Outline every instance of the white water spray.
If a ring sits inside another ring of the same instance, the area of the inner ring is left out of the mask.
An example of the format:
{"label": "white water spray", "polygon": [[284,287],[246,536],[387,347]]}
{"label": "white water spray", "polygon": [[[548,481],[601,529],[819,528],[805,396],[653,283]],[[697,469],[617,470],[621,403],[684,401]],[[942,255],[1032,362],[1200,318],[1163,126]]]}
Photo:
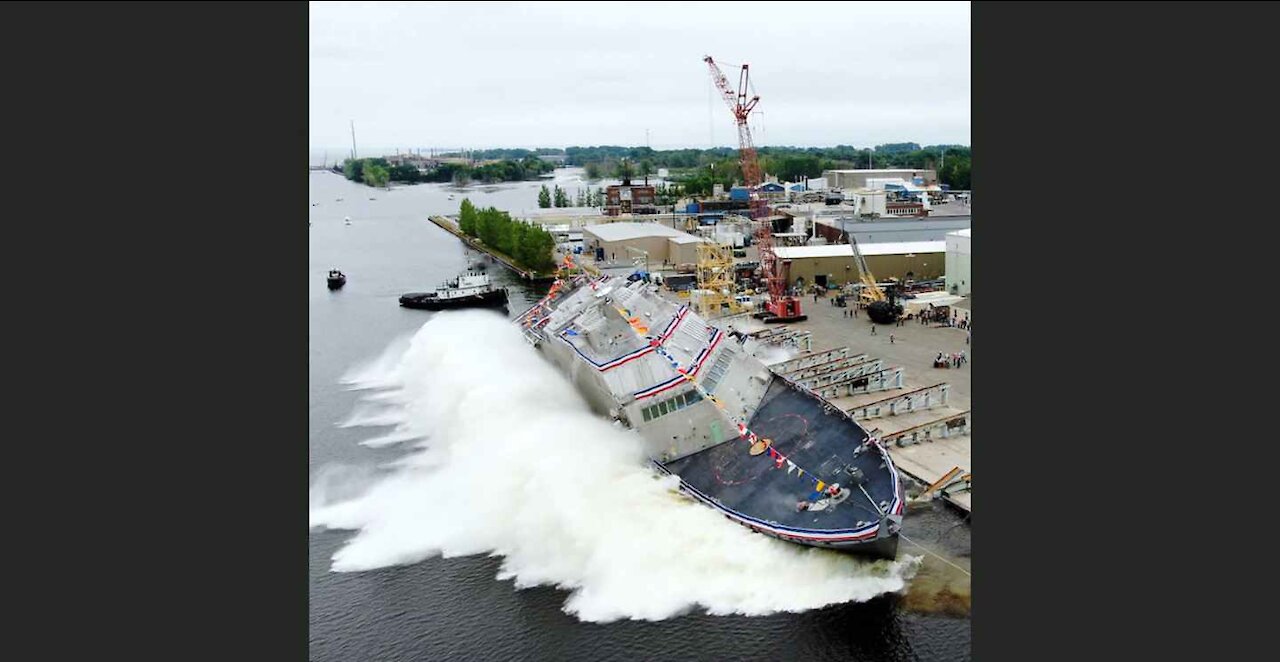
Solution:
{"label": "white water spray", "polygon": [[547,584],[571,591],[563,609],[583,620],[663,619],[700,607],[713,614],[763,614],[810,609],[902,590],[919,563],[918,557],[872,563],[827,551],[800,547],[758,535],[675,493],[676,478],[659,478],[648,468],[637,435],[615,427],[591,413],[569,383],[528,345],[512,324],[486,311],[437,314],[409,342],[347,378],[354,388],[376,389],[374,410],[355,414],[346,424],[392,421],[396,430],[379,438],[380,445],[417,438],[412,452],[381,477],[356,476],[364,491],[341,493],[342,478],[329,472],[312,490],[310,526],[356,531],[332,559],[334,571],[359,571],[415,562],[437,555],[497,554],[503,557],[498,579],[512,579],[518,588]]}
{"label": "white water spray", "polygon": [[770,365],[792,359],[799,354],[798,350],[788,346],[773,345],[752,340],[744,344],[744,349],[753,356],[767,365]]}

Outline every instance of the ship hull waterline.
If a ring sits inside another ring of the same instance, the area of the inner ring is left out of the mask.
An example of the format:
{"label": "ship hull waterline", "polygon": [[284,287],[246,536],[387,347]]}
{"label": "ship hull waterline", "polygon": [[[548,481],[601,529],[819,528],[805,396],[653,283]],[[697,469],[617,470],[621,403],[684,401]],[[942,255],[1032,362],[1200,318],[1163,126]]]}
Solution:
{"label": "ship hull waterline", "polygon": [[[681,480],[678,490],[684,495],[711,509],[718,511],[728,519],[756,533],[794,544],[837,551],[876,560],[882,559],[891,560],[896,559],[899,539],[898,532],[883,535],[875,534],[863,537],[849,536],[839,539],[830,536],[821,538],[793,531],[781,530],[727,508],[687,483]],[[652,466],[658,471],[666,475],[679,475],[673,473],[657,461],[651,461]]]}

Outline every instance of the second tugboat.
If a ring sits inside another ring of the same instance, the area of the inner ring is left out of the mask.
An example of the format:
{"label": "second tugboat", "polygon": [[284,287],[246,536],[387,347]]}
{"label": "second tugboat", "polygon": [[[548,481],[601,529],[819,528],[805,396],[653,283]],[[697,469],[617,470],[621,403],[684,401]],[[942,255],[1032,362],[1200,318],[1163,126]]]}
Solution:
{"label": "second tugboat", "polygon": [[507,290],[493,287],[487,274],[469,271],[447,282],[433,292],[419,293],[406,293],[399,298],[402,307],[432,310],[439,310],[468,307],[487,306],[504,306],[508,299]]}

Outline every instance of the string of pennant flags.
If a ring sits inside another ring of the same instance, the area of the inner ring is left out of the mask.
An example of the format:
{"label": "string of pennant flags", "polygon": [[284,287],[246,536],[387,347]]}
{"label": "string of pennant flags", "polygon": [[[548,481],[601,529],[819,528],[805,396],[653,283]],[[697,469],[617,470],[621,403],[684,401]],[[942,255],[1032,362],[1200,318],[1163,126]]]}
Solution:
{"label": "string of pennant flags", "polygon": [[[785,465],[788,475],[795,473],[797,478],[806,478],[814,487],[809,500],[820,497],[829,486],[814,473],[806,470],[774,447],[769,439],[760,437],[747,426],[746,422],[730,412],[722,400],[704,389],[694,378],[698,365],[689,370],[681,366],[677,358],[664,347],[664,338],[651,335],[649,328],[640,317],[624,307],[614,306],[615,311],[621,315],[639,338],[647,342],[656,353],[667,361],[675,372],[692,386],[702,397],[717,406],[737,427],[739,438],[751,444],[754,454],[767,454],[774,462],[776,468],[780,469]],[[526,314],[525,325],[545,323],[546,319],[531,320],[547,310],[549,303],[563,286],[564,280],[558,277],[553,283],[546,296],[541,300]],[[576,267],[570,255],[565,255],[560,272],[566,272]],[[869,436],[865,443],[870,446],[878,445],[878,439]],[[598,289],[598,281],[590,278],[589,285],[594,290]],[[764,444],[763,450],[756,450],[760,443]]]}
{"label": "string of pennant flags", "polygon": [[[557,277],[553,282],[546,295],[521,316],[520,320],[525,328],[533,327],[546,323],[549,318],[542,316],[550,313],[549,303],[560,291],[565,283],[564,275],[577,267],[570,254],[566,254],[562,264],[557,270]],[[593,291],[598,288],[598,281],[592,278],[589,282]]]}
{"label": "string of pennant flags", "polygon": [[[765,447],[758,454],[767,453],[774,461],[776,468],[781,469],[785,464],[788,475],[794,472],[798,478],[806,477],[814,486],[814,492],[810,498],[820,497],[828,486],[826,482],[797,464],[786,455],[774,448],[770,440],[762,439],[747,426],[745,422],[730,412],[722,400],[707,391],[694,378],[695,371],[681,366],[676,358],[663,345],[663,339],[648,334],[648,329],[639,318],[623,307],[615,306],[615,310],[626,320],[637,335],[648,342],[655,352],[664,358],[679,375],[692,385],[702,397],[716,405],[737,427],[740,438],[751,444],[753,448],[763,441]],[[873,437],[869,437],[866,443],[875,445],[878,441]]]}

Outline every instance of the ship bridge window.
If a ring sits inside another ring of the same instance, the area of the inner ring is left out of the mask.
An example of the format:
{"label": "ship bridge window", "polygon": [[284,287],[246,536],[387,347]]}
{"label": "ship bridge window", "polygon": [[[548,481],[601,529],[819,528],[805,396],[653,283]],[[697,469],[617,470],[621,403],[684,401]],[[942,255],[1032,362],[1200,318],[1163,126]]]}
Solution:
{"label": "ship bridge window", "polygon": [[691,390],[646,407],[641,410],[643,420],[647,422],[667,414],[692,406],[704,398],[695,390]]}

